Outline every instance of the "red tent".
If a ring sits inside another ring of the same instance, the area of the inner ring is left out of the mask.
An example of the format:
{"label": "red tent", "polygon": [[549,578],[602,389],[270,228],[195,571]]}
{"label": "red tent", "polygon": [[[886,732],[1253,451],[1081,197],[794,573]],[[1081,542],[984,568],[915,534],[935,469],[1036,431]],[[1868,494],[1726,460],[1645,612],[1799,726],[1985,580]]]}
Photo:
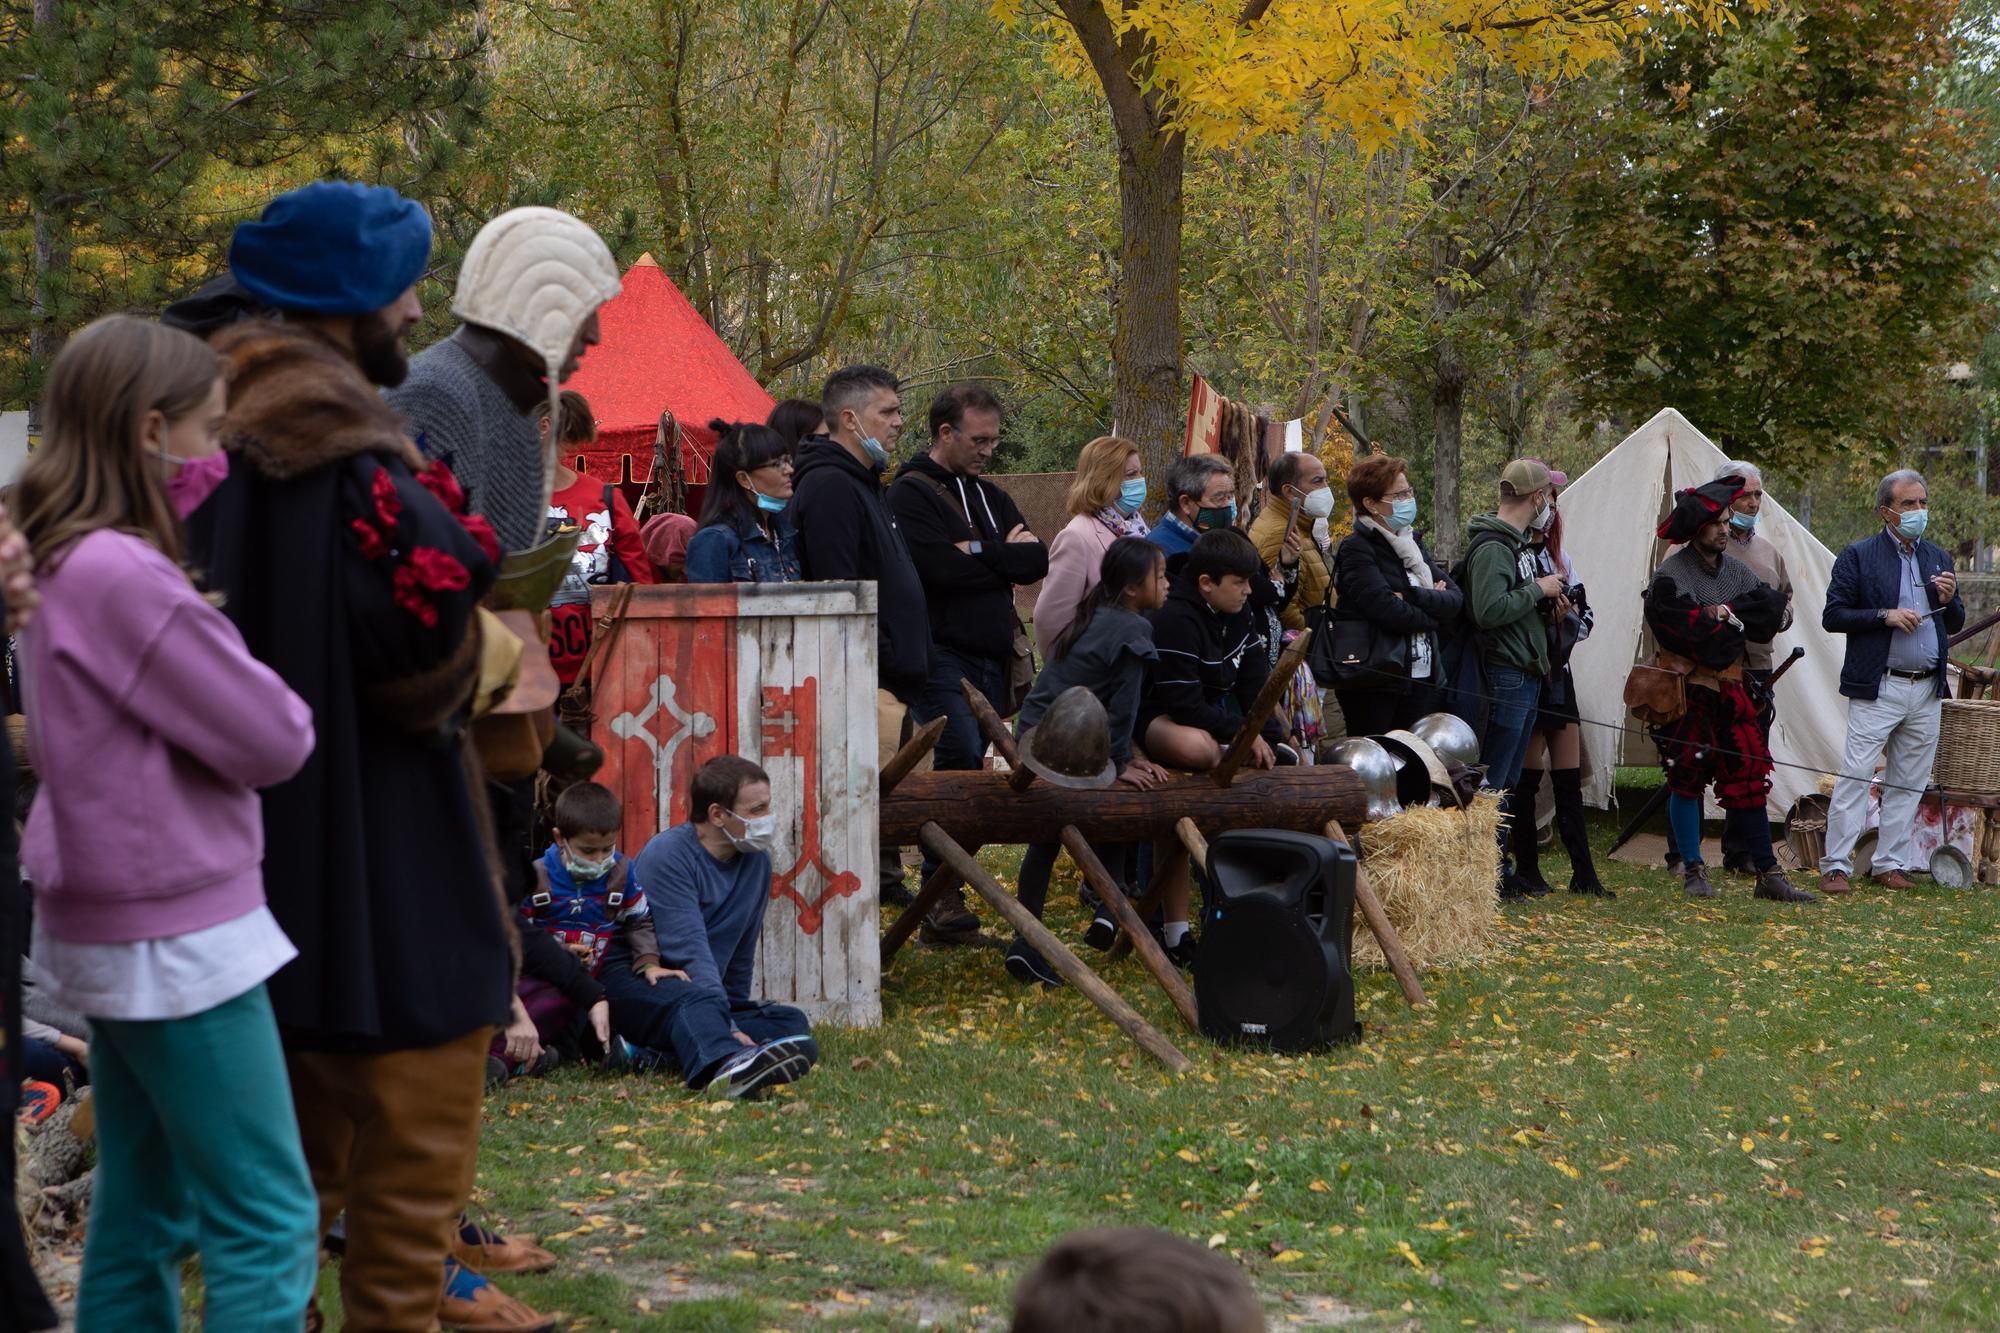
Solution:
{"label": "red tent", "polygon": [[763,422],[775,402],[647,253],[624,274],[622,293],[600,308],[602,342],[590,350],[565,386],[587,397],[598,425],[597,444],[576,460],[577,470],[605,481],[645,483],[651,481],[660,413],[670,411],[682,430],[684,479],[691,486],[706,485],[715,437],[706,424],[712,419]]}

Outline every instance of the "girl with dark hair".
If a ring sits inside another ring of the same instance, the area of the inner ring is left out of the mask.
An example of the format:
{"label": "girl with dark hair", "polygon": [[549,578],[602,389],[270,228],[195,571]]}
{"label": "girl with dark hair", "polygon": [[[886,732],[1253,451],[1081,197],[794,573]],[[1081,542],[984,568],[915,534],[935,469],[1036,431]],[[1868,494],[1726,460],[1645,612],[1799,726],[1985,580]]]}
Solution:
{"label": "girl with dark hair", "polygon": [[[1164,605],[1168,589],[1164,550],[1143,538],[1121,537],[1107,547],[1096,584],[1071,623],[1054,642],[1049,659],[1022,706],[1015,726],[1023,734],[1036,725],[1062,692],[1079,685],[1090,689],[1105,707],[1112,759],[1119,772],[1118,785],[1143,790],[1158,786],[1169,774],[1134,751],[1134,731],[1147,670],[1156,657],[1148,614]],[[1038,919],[1043,912],[1049,879],[1060,846],[1055,843],[1029,844],[1023,856],[1017,897]],[[1062,984],[1059,974],[1025,940],[1015,938],[1005,964],[1015,978],[1051,986]],[[1122,848],[1112,861],[1123,861]]]}
{"label": "girl with dark hair", "polygon": [[793,492],[791,449],[782,435],[770,426],[714,420],[709,427],[718,435],[700,526],[687,546],[686,573],[687,583],[728,583],[793,582],[802,579],[794,531],[786,511]]}
{"label": "girl with dark hair", "polygon": [[777,402],[767,420],[767,425],[783,438],[789,451],[795,451],[801,441],[824,432],[825,422],[822,406],[818,401],[799,398],[792,398]]}

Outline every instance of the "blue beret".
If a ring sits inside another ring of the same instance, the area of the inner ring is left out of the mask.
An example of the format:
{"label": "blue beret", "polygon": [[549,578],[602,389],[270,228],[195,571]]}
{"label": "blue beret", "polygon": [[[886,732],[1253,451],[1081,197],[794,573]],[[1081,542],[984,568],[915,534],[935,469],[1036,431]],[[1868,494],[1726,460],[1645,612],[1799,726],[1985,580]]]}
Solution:
{"label": "blue beret", "polygon": [[385,308],[415,283],[427,264],[432,242],[431,221],[421,206],[389,187],[321,180],[277,197],[267,206],[259,220],[238,225],[230,246],[229,266],[240,285],[264,304],[279,310],[325,315],[358,315]]}

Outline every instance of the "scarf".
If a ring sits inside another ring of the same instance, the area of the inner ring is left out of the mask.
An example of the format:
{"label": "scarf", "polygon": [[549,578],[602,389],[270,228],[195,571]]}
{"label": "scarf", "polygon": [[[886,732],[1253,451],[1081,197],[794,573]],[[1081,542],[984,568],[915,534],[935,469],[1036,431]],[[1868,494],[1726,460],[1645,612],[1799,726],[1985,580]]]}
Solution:
{"label": "scarf", "polygon": [[1143,516],[1136,512],[1129,516],[1125,515],[1113,505],[1107,505],[1098,511],[1096,518],[1110,529],[1122,536],[1144,538],[1151,529]]}
{"label": "scarf", "polygon": [[[1369,529],[1386,539],[1402,561],[1412,587],[1429,589],[1434,583],[1432,572],[1419,547],[1412,530],[1394,531],[1371,515],[1363,514],[1357,519],[1357,527]],[[1427,632],[1410,635],[1411,651],[1409,674],[1412,679],[1428,679],[1432,673],[1431,635]]]}

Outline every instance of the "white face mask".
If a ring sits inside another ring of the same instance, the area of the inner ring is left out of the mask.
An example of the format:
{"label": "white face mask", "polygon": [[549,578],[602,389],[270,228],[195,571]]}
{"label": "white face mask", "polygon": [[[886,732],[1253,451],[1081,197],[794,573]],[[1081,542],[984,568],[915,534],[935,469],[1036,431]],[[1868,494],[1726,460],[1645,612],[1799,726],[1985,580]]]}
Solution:
{"label": "white face mask", "polygon": [[745,831],[742,837],[728,832],[725,824],[724,830],[731,843],[739,853],[763,852],[768,854],[772,849],[777,828],[777,816],[773,813],[748,818],[730,810],[730,815],[743,823]]}
{"label": "white face mask", "polygon": [[1306,495],[1300,505],[1301,510],[1305,515],[1317,519],[1329,517],[1334,507],[1335,496],[1331,486],[1324,486]]}

